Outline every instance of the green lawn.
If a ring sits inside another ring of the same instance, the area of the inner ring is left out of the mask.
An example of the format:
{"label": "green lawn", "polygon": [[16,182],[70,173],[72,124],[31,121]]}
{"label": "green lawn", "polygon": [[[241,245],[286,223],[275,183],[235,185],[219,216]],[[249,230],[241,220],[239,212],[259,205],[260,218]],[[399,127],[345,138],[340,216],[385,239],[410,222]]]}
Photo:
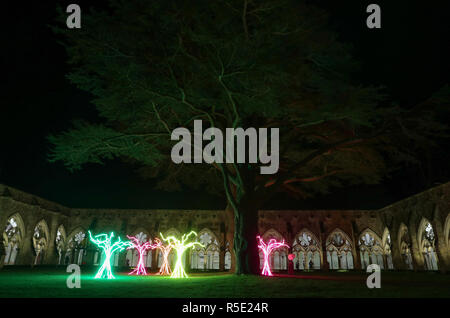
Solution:
{"label": "green lawn", "polygon": [[66,280],[69,274],[64,269],[46,268],[15,268],[7,267],[0,271],[0,297],[166,297],[171,298],[204,297],[268,297],[381,297],[450,297],[450,275],[435,273],[381,272],[381,289],[368,289],[365,282],[367,277],[365,273],[345,272],[315,272],[307,273],[294,277],[280,277],[238,276],[226,274],[191,274],[188,279],[175,279],[151,275],[143,277],[129,276],[125,273],[116,273],[116,280],[93,280],[94,270],[82,269],[81,289],[70,289],[66,287]]}

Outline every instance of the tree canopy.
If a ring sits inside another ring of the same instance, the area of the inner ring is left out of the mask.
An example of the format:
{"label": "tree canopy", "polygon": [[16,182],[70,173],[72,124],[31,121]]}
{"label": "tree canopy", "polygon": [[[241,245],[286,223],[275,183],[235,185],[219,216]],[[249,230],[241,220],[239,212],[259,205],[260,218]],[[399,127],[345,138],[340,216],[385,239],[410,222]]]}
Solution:
{"label": "tree canopy", "polygon": [[[67,49],[71,71],[68,77],[70,81],[93,96],[92,101],[102,120],[95,123],[78,120],[69,130],[48,138],[52,145],[49,161],[62,161],[71,170],[81,169],[85,163],[101,163],[117,157],[136,165],[145,177],[158,177],[160,187],[174,191],[182,185],[226,194],[228,202],[235,210],[235,222],[239,223],[242,201],[249,195],[256,209],[276,191],[285,190],[301,198],[335,187],[361,183],[376,183],[398,163],[414,159],[414,152],[434,136],[443,134],[447,127],[438,123],[431,109],[448,101],[448,88],[421,104],[404,109],[392,104],[383,94],[381,88],[361,85],[352,77],[358,66],[351,54],[351,48],[339,41],[337,35],[328,28],[326,12],[300,1],[276,0],[164,1],[110,0],[108,10],[83,13],[83,27],[77,31],[55,28]],[[260,175],[257,164],[188,164],[176,165],[170,161],[170,151],[174,143],[169,137],[173,129],[179,127],[191,128],[195,119],[201,119],[205,127],[280,127],[280,169],[276,175]]]}

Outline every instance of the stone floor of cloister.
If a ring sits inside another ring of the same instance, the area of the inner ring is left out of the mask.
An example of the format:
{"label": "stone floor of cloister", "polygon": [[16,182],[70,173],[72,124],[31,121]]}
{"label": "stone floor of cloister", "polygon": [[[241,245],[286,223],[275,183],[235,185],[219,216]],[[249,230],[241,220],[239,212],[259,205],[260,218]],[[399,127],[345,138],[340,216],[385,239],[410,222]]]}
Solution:
{"label": "stone floor of cloister", "polygon": [[93,279],[96,269],[82,269],[81,280],[81,288],[69,289],[65,283],[70,273],[66,273],[65,268],[56,268],[52,266],[30,268],[30,267],[4,267],[0,272],[0,297],[82,297],[136,297],[193,298],[197,297],[226,298],[230,297],[243,298],[265,297],[270,298],[284,297],[288,298],[315,297],[362,297],[366,298],[427,297],[437,298],[444,297],[450,297],[450,275],[436,272],[425,272],[381,271],[381,289],[369,289],[366,285],[366,280],[369,274],[362,272],[302,272],[292,276],[280,274],[273,277],[266,277],[249,275],[237,276],[226,273],[191,273],[187,279],[175,279],[151,274],[147,276],[129,276],[127,272],[116,271],[114,280]]}

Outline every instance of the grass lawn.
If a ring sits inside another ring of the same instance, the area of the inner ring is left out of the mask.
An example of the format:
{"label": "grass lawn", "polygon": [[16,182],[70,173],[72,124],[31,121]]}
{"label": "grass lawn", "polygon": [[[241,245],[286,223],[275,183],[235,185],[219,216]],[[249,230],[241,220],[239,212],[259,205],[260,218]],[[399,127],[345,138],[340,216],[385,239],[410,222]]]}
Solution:
{"label": "grass lawn", "polygon": [[95,269],[82,269],[81,289],[70,289],[66,287],[66,280],[69,274],[65,272],[65,268],[56,269],[51,267],[33,268],[17,268],[7,267],[0,270],[0,297],[164,297],[168,298],[209,297],[226,298],[231,297],[244,298],[265,297],[269,298],[284,297],[290,298],[307,297],[450,297],[450,275],[435,273],[381,272],[381,289],[367,289],[366,284],[367,275],[363,273],[351,272],[312,272],[292,277],[281,276],[273,277],[247,276],[236,276],[228,274],[190,274],[189,279],[172,279],[168,277],[152,276],[129,276],[125,273],[115,272],[116,280],[94,280]]}

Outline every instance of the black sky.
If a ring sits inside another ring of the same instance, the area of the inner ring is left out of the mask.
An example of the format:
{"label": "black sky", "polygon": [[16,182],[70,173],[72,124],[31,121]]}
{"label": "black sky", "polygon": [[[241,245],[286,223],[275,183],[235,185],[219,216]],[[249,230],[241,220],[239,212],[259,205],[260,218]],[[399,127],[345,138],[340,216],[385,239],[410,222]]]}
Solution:
{"label": "black sky", "polygon": [[[48,150],[47,135],[67,129],[74,118],[96,119],[95,109],[89,102],[90,96],[72,86],[65,78],[67,71],[65,51],[57,42],[48,25],[54,23],[56,3],[67,5],[70,1],[34,1],[24,5],[8,3],[4,11],[2,57],[5,72],[6,84],[2,85],[2,96],[0,116],[0,182],[71,207],[140,208],[223,208],[226,200],[203,193],[182,192],[178,193],[168,193],[152,190],[154,180],[142,181],[132,168],[116,161],[108,163],[104,166],[90,165],[80,172],[70,173],[60,164],[50,164],[45,160]],[[449,7],[446,2],[412,1],[397,0],[393,1],[310,0],[329,11],[332,26],[337,30],[341,40],[353,44],[355,57],[363,64],[357,79],[366,84],[384,85],[391,98],[403,107],[409,107],[424,100],[448,81],[449,66],[448,35]],[[330,195],[305,202],[298,202],[283,196],[273,201],[271,208],[378,208],[437,184],[450,180],[448,147],[444,144],[441,149],[424,157],[423,165],[407,167],[380,185],[338,190]],[[382,30],[370,30],[365,26],[366,6],[373,2],[380,4],[382,11]],[[95,1],[77,1],[83,11]]]}

